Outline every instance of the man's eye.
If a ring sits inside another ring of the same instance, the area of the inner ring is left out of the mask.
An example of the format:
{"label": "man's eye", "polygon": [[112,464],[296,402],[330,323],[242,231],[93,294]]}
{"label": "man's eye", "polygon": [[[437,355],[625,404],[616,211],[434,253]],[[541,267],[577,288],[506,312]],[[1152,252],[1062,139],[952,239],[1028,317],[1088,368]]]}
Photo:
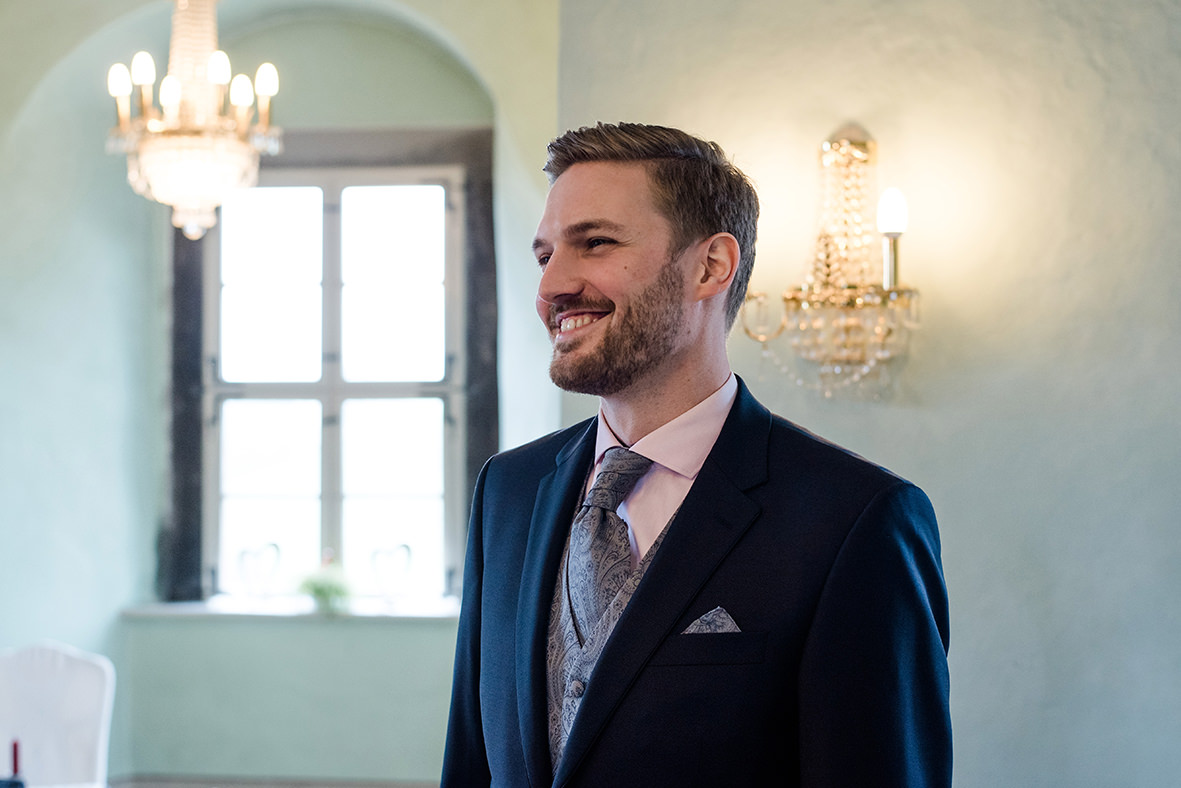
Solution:
{"label": "man's eye", "polygon": [[593,248],[614,243],[613,239],[605,238],[592,238],[587,241],[587,248]]}
{"label": "man's eye", "polygon": [[537,263],[540,267],[544,268],[548,263],[550,259],[550,254],[545,254],[537,257]]}

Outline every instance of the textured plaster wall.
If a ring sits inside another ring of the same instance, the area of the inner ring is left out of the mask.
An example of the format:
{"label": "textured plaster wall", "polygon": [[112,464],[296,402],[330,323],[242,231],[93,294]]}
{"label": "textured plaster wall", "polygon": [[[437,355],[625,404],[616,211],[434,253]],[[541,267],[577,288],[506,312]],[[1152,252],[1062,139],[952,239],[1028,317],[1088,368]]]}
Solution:
{"label": "textured plaster wall", "polygon": [[[559,126],[625,119],[676,125],[720,141],[758,184],[763,206],[754,286],[774,293],[803,279],[817,221],[817,144],[846,121],[859,121],[880,143],[879,185],[899,185],[910,199],[911,226],[902,242],[903,280],[922,291],[925,321],[893,402],[824,402],[790,386],[739,331],[730,338],[734,367],[772,409],[909,476],[929,491],[940,517],[952,611],[951,661],[957,786],[1169,786],[1181,770],[1181,516],[1181,419],[1177,414],[1180,267],[1181,144],[1176,86],[1181,77],[1181,2],[968,2],[964,0],[836,0],[829,3],[687,0],[675,6],[655,0],[566,1],[562,5]],[[567,396],[565,421],[592,411],[592,402]]]}

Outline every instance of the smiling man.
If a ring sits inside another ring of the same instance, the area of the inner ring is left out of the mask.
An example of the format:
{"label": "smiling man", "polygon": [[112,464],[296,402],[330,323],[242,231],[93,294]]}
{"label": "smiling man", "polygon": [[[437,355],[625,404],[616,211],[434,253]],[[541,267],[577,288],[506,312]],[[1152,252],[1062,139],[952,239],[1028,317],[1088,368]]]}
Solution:
{"label": "smiling man", "polygon": [[946,786],[951,781],[951,733],[948,709],[947,604],[934,514],[925,495],[912,484],[767,412],[730,370],[725,347],[753,266],[758,203],[753,187],[717,145],[665,127],[603,124],[566,133],[548,146],[551,188],[532,248],[541,271],[536,306],[553,344],[550,376],[559,387],[600,397],[598,417],[492,458],[481,473],[473,501],[443,786]]}

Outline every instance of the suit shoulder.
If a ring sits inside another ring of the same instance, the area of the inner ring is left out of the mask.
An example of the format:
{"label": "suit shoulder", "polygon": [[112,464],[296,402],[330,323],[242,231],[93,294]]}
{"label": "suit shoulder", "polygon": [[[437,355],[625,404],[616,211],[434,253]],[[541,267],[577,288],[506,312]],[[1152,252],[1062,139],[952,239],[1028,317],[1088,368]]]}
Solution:
{"label": "suit shoulder", "polygon": [[774,413],[771,418],[771,450],[774,455],[783,452],[785,456],[795,459],[793,472],[806,474],[817,479],[828,479],[845,485],[854,483],[878,490],[897,485],[915,486],[883,466],[812,432]]}
{"label": "suit shoulder", "polygon": [[925,542],[938,546],[936,518],[930,499],[922,489],[888,469],[775,415],[772,419],[768,458],[769,470],[768,510],[807,513],[795,523],[796,533],[802,528],[835,546],[843,542],[859,522],[864,533],[874,533],[878,539],[920,538]]}
{"label": "suit shoulder", "polygon": [[[742,471],[728,470],[740,487],[751,481],[781,484],[785,478],[816,488],[818,492],[856,485],[861,488],[877,491],[899,484],[914,486],[882,466],[803,427],[771,411],[756,399],[740,377],[738,396],[728,424],[734,429],[724,430],[718,441],[723,444],[719,456],[725,466],[744,465],[749,475],[744,477]],[[768,453],[764,457],[759,450],[765,444]]]}
{"label": "suit shoulder", "polygon": [[594,422],[593,418],[559,430],[499,453],[490,458],[486,465],[486,473],[500,473],[517,474],[528,473],[532,470],[547,472],[553,468],[555,461],[563,451],[572,446],[590,430]]}

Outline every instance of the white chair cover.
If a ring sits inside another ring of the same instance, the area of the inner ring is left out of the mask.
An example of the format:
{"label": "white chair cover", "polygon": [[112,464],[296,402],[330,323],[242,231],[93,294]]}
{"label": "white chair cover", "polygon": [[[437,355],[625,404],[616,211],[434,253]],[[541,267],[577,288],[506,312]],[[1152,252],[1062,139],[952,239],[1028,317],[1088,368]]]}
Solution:
{"label": "white chair cover", "polygon": [[110,727],[115,685],[114,666],[105,656],[90,654],[63,644],[49,642],[35,646],[0,651],[0,753],[0,775],[7,777],[10,771],[11,741],[20,741],[20,771],[27,788],[68,785],[106,788]]}

